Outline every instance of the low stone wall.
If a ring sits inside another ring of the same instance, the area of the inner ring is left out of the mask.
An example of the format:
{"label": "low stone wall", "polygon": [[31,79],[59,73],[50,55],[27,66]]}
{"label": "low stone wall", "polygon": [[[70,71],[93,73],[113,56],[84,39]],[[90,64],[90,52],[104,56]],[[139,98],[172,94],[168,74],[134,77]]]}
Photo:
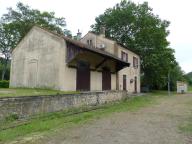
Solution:
{"label": "low stone wall", "polygon": [[20,117],[26,117],[37,114],[52,112],[63,110],[67,108],[84,106],[85,105],[94,105],[101,104],[118,100],[122,99],[127,97],[127,92],[125,91],[106,91],[102,92],[89,92],[77,94],[65,94],[61,95],[41,96],[30,96],[14,97],[0,98],[0,119],[1,119],[12,114],[16,114]]}

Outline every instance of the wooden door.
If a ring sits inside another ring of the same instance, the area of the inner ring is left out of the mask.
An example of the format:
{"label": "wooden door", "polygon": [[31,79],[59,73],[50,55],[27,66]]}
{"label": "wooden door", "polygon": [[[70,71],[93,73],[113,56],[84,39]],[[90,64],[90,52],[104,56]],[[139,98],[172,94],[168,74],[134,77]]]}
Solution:
{"label": "wooden door", "polygon": [[109,69],[103,69],[102,74],[102,90],[111,90],[111,73]]}
{"label": "wooden door", "polygon": [[89,91],[90,89],[90,73],[89,64],[85,62],[81,61],[79,61],[77,65],[77,73],[76,77],[77,75],[76,84],[76,89],[82,91]]}
{"label": "wooden door", "polygon": [[123,75],[123,90],[127,90],[127,86],[126,83],[127,85],[126,75]]}
{"label": "wooden door", "polygon": [[135,93],[137,93],[137,78],[136,76],[134,82],[135,80],[134,84],[135,82],[135,87],[134,85],[135,89]]}

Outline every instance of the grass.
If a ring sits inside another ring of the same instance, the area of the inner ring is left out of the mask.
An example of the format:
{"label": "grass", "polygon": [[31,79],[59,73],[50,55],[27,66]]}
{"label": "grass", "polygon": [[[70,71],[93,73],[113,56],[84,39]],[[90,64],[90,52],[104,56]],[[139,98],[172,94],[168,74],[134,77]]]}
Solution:
{"label": "grass", "polygon": [[80,92],[72,91],[61,91],[57,90],[43,89],[37,89],[21,88],[0,88],[0,97],[9,97],[24,96],[31,96],[44,95],[48,95],[63,94],[71,94],[78,93]]}
{"label": "grass", "polygon": [[[31,135],[35,133],[48,133],[59,128],[67,128],[81,124],[85,123],[85,122],[103,117],[111,114],[116,112],[135,111],[147,106],[151,105],[156,103],[158,99],[165,95],[166,94],[162,92],[160,93],[155,92],[157,93],[149,94],[145,96],[136,97],[121,101],[115,103],[111,103],[97,107],[99,109],[92,110],[92,111],[82,112],[82,111],[88,110],[92,107],[87,107],[75,108],[68,110],[60,112],[52,113],[44,115],[39,116],[35,118],[28,120],[29,123],[25,124],[26,125],[16,126],[16,127],[0,131],[0,142],[10,141],[15,139],[19,137],[23,137],[27,135]],[[7,126],[12,125],[10,124],[14,122],[3,122],[5,123],[1,125],[3,126]],[[78,113],[78,114],[74,114],[72,113]],[[81,112],[83,113],[79,113],[77,112]]]}
{"label": "grass", "polygon": [[192,101],[190,101],[187,103],[186,104],[187,109],[189,109],[191,114],[188,115],[190,116],[186,118],[179,126],[179,130],[184,133],[192,135],[192,106],[191,108],[192,104]]}
{"label": "grass", "polygon": [[192,117],[189,118],[183,123],[179,126],[179,130],[184,133],[189,134],[191,135],[192,133]]}
{"label": "grass", "polygon": [[188,87],[188,91],[191,92],[192,92],[192,86],[189,85]]}

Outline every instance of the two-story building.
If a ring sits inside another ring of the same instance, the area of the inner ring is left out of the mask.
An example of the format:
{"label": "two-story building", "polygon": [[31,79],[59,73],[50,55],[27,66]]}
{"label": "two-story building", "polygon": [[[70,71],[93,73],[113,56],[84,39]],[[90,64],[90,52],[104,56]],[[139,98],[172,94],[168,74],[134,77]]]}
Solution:
{"label": "two-story building", "polygon": [[12,53],[10,81],[10,87],[46,88],[68,91],[82,90],[87,91],[116,90],[126,90],[129,92],[140,92],[140,66],[139,64],[140,60],[138,55],[112,40],[105,38],[104,34],[98,35],[90,32],[83,37],[80,41],[71,39],[54,33],[37,26],[34,26],[15,48]]}
{"label": "two-story building", "polygon": [[117,72],[116,77],[116,89],[119,90],[126,90],[129,92],[140,92],[140,59],[139,55],[135,53],[126,47],[123,46],[115,41],[105,37],[105,32],[103,29],[99,35],[98,35],[92,32],[88,32],[80,41],[86,44],[87,43],[90,47],[99,49],[107,52],[119,58],[123,61],[127,62],[130,64],[129,66],[124,68]]}

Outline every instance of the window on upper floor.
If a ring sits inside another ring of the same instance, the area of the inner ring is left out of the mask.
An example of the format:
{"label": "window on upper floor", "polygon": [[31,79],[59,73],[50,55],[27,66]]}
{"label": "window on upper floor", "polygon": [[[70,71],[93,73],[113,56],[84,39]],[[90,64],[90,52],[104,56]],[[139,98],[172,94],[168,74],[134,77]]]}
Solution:
{"label": "window on upper floor", "polygon": [[138,61],[138,58],[134,57],[133,58],[133,66],[134,68],[138,68],[138,63],[139,65]]}
{"label": "window on upper floor", "polygon": [[124,61],[128,62],[128,54],[123,51],[121,51],[121,59]]}
{"label": "window on upper floor", "polygon": [[91,39],[89,39],[88,41],[87,39],[87,44],[92,47],[93,45],[93,43]]}

